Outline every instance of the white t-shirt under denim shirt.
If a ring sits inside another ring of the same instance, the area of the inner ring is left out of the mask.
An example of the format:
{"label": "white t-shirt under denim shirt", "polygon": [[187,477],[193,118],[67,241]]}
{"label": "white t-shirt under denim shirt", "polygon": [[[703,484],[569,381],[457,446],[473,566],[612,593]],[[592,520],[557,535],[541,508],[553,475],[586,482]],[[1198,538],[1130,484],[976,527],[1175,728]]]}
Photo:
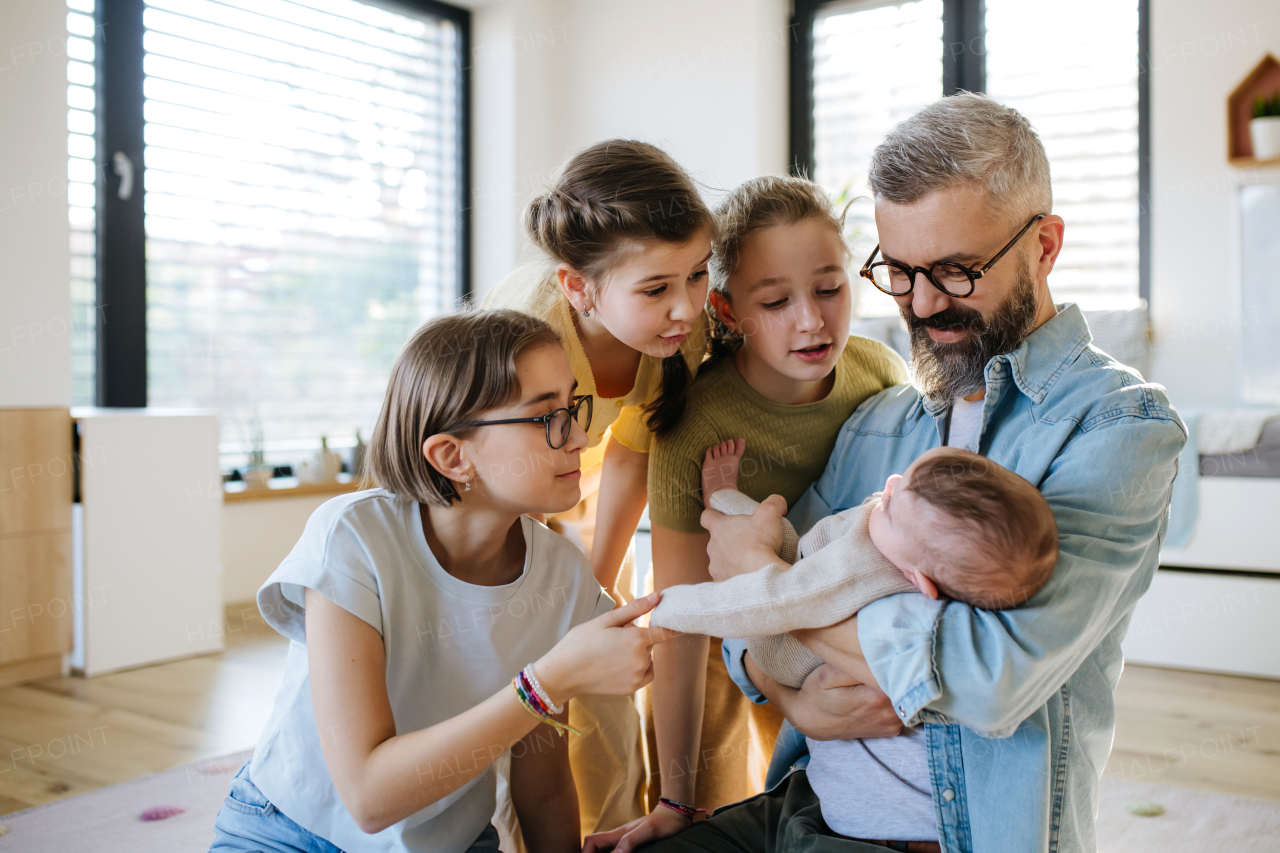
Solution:
{"label": "white t-shirt under denim shirt", "polygon": [[[923,728],[905,728],[898,737],[839,741],[807,740],[811,756],[806,775],[820,802],[823,819],[833,831],[850,837],[904,841],[936,841],[938,837],[932,797],[927,748]],[[957,397],[952,405],[946,445],[976,452],[985,400],[969,401]]]}
{"label": "white t-shirt under denim shirt", "polygon": [[[462,853],[485,830],[495,809],[495,779],[492,766],[457,791],[377,834],[364,834],[339,799],[324,761],[312,705],[305,640],[305,588],[315,589],[380,632],[386,652],[386,684],[398,735],[423,729],[471,709],[507,685],[520,668],[544,655],[569,629],[613,608],[613,603],[595,579],[582,553],[564,538],[526,517],[521,519],[526,545],[526,561],[520,578],[505,586],[474,586],[448,574],[431,553],[421,523],[420,505],[377,489],[334,498],[315,510],[295,548],[259,591],[257,603],[267,623],[292,641],[274,711],[258,743],[249,773],[253,782],[286,817],[347,851]],[[465,754],[420,771],[425,785],[464,770],[470,761],[489,762],[493,757]]]}

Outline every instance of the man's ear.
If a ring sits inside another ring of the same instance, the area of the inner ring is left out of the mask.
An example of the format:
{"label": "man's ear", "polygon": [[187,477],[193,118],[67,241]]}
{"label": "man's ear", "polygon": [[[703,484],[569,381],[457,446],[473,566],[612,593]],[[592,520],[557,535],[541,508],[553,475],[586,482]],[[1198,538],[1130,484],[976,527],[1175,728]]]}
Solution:
{"label": "man's ear", "polygon": [[1046,279],[1054,267],[1063,245],[1065,222],[1060,216],[1051,214],[1040,221],[1035,228],[1035,235],[1038,242],[1038,252],[1033,255],[1033,277],[1037,279]]}
{"label": "man's ear", "polygon": [[557,280],[564,294],[573,308],[580,313],[591,310],[592,307],[587,280],[577,270],[566,264],[560,263],[555,269]]}
{"label": "man's ear", "polygon": [[422,452],[424,457],[433,468],[443,476],[456,484],[464,483],[473,476],[473,470],[460,440],[451,434],[442,433],[430,436],[422,443]]}
{"label": "man's ear", "polygon": [[733,332],[738,333],[738,323],[729,300],[723,292],[714,289],[709,291],[709,298],[713,308],[721,322]]}

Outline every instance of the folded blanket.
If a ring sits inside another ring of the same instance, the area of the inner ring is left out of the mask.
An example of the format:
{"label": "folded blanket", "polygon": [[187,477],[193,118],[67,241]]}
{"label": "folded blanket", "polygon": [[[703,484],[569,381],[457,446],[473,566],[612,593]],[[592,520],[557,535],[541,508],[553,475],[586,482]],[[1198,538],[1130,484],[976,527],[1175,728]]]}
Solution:
{"label": "folded blanket", "polygon": [[1197,448],[1200,455],[1219,455],[1245,452],[1257,446],[1264,428],[1268,421],[1280,416],[1280,409],[1259,407],[1226,409],[1205,409],[1201,415],[1199,423]]}

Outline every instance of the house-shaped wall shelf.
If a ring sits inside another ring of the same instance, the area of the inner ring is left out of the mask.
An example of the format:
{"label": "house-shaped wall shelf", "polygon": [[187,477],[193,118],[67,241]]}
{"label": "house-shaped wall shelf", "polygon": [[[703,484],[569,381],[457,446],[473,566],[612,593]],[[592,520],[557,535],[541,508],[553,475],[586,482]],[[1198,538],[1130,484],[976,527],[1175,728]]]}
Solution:
{"label": "house-shaped wall shelf", "polygon": [[1249,123],[1253,115],[1253,105],[1256,98],[1261,95],[1269,97],[1280,90],[1280,61],[1268,52],[1227,98],[1228,157],[1230,164],[1237,166],[1246,166],[1266,164],[1280,164],[1280,157],[1259,162],[1253,156],[1249,130]]}

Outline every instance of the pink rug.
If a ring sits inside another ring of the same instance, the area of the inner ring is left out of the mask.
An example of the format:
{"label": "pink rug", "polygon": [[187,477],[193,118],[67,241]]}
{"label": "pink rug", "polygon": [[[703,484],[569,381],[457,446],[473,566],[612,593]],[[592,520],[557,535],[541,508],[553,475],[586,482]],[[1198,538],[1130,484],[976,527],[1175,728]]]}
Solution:
{"label": "pink rug", "polygon": [[[232,778],[252,754],[251,750],[219,758],[189,764],[0,817],[0,823],[10,831],[0,838],[0,852],[63,853],[67,851],[92,851],[96,853],[204,853],[212,842],[214,819],[229,789]],[[162,806],[180,807],[184,812],[157,820],[143,821],[139,815]]]}

